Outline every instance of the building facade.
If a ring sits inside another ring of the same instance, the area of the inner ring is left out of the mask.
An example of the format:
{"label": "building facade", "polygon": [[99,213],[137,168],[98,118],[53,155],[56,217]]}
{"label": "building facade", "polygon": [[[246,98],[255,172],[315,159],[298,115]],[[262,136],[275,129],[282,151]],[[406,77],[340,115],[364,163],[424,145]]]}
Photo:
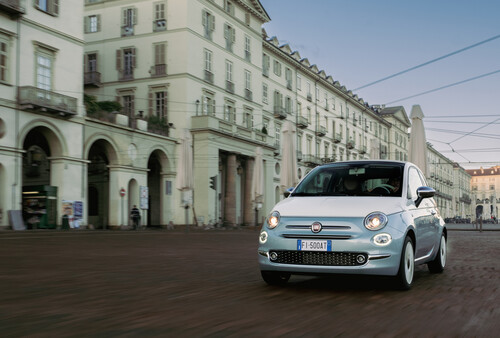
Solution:
{"label": "building facade", "polygon": [[473,201],[473,207],[474,219],[475,217],[475,213],[476,207],[481,206],[483,207],[483,219],[489,220],[494,218],[496,222],[498,218],[498,207],[500,203],[500,166],[495,166],[487,169],[483,168],[467,170],[467,172],[472,178],[470,184]]}
{"label": "building facade", "polygon": [[[299,179],[318,164],[345,160],[368,159],[407,160],[409,121],[404,108],[370,105],[286,44],[282,45],[276,37],[269,37],[262,27],[270,18],[258,0],[86,0],[83,4],[79,1],[0,1],[2,61],[0,105],[0,207],[4,216],[8,210],[19,211],[30,227],[41,227],[41,214],[50,214],[50,225],[61,226],[65,215],[79,221],[80,226],[117,228],[130,225],[129,211],[134,204],[141,208],[143,224],[149,226],[190,223],[205,224],[219,222],[229,226],[260,224],[276,202],[283,198],[280,182],[283,128],[289,121],[295,128]],[[192,136],[194,179],[192,201],[187,202],[177,187],[179,154],[186,129]],[[256,156],[261,150],[264,164],[264,193],[262,199],[254,200],[251,189]],[[452,215],[452,188],[453,184],[439,186],[438,203]],[[455,181],[453,171],[439,174]],[[1,226],[8,227],[7,217],[2,217]],[[436,186],[444,183],[438,179],[433,181]]]}

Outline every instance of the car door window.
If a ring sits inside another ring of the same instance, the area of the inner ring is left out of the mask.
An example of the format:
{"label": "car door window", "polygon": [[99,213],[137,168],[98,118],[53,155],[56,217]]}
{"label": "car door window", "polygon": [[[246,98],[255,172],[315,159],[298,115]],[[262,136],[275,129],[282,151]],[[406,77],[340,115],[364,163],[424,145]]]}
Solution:
{"label": "car door window", "polygon": [[418,197],[417,193],[417,189],[422,186],[423,186],[423,183],[418,172],[415,168],[411,167],[409,170],[408,177],[408,183],[407,198],[412,200],[416,200]]}

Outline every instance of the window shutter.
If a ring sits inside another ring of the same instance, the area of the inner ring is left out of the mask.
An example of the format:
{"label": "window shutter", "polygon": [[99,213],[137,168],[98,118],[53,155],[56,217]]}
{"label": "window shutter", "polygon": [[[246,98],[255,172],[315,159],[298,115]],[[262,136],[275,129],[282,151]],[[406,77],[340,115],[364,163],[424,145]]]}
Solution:
{"label": "window shutter", "polygon": [[51,12],[56,15],[60,14],[59,13],[59,0],[52,0],[52,7]]}
{"label": "window shutter", "polygon": [[90,21],[90,17],[88,16],[87,15],[84,19],[84,32],[87,33],[89,32]]}
{"label": "window shutter", "polygon": [[224,38],[227,39],[229,38],[229,33],[230,35],[229,28],[230,28],[227,24],[225,25],[224,26]]}
{"label": "window shutter", "polygon": [[137,8],[133,8],[132,11],[132,20],[131,24],[134,25],[136,25],[137,21]]}
{"label": "window shutter", "polygon": [[204,27],[207,26],[208,22],[207,24],[207,19],[208,13],[206,11],[202,11],[202,24]]}
{"label": "window shutter", "polygon": [[135,68],[136,68],[136,48],[132,48],[131,50],[132,54],[131,57],[132,55],[132,67]]}
{"label": "window shutter", "polygon": [[209,29],[212,31],[216,30],[215,29],[215,16],[211,15],[209,17],[209,26],[210,24]]}
{"label": "window shutter", "polygon": [[123,70],[122,69],[122,54],[120,49],[116,50],[116,69],[119,71]]}
{"label": "window shutter", "polygon": [[163,103],[162,101],[163,107],[163,114],[165,115],[161,116],[165,119],[165,122],[168,122],[168,109],[167,111],[168,104],[167,106],[168,100],[168,92],[166,91],[164,92]]}
{"label": "window shutter", "polygon": [[127,9],[123,9],[122,12],[122,27],[126,27],[128,23],[127,22]]}
{"label": "window shutter", "polygon": [[211,100],[211,113],[214,117],[216,114],[216,109],[215,100]]}
{"label": "window shutter", "polygon": [[149,92],[148,97],[148,114],[149,116],[153,116],[153,109],[154,97],[153,92]]}
{"label": "window shutter", "polygon": [[101,29],[101,16],[99,13],[97,16],[97,31],[100,31]]}
{"label": "window shutter", "polygon": [[233,27],[231,30],[231,39],[234,44],[235,41],[235,30]]}
{"label": "window shutter", "polygon": [[91,67],[89,67],[88,58],[88,54],[85,54],[84,57],[84,72],[89,72],[89,68]]}

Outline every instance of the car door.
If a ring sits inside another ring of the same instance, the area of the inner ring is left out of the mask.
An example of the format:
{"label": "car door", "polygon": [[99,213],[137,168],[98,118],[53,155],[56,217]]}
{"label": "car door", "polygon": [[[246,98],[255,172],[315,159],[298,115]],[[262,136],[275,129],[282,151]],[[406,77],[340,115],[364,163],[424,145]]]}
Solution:
{"label": "car door", "polygon": [[430,199],[424,199],[418,207],[414,204],[418,197],[417,193],[417,189],[425,184],[422,180],[420,175],[418,169],[414,167],[410,167],[408,173],[408,199],[410,199],[410,211],[413,218],[416,231],[415,256],[416,260],[429,254],[433,246],[433,233],[434,229],[433,220],[434,219],[433,212],[433,205]]}

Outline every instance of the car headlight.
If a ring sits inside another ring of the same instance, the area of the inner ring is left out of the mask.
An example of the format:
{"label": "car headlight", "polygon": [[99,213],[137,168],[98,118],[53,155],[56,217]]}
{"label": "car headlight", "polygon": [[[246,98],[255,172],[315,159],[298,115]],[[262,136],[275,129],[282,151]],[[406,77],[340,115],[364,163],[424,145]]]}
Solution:
{"label": "car headlight", "polygon": [[268,226],[271,229],[273,229],[279,224],[280,220],[280,215],[278,211],[273,211],[269,216],[267,220]]}
{"label": "car headlight", "polygon": [[384,213],[378,212],[374,212],[369,214],[369,215],[365,217],[364,222],[365,227],[369,230],[375,231],[384,228],[387,223],[388,219],[386,215]]}

